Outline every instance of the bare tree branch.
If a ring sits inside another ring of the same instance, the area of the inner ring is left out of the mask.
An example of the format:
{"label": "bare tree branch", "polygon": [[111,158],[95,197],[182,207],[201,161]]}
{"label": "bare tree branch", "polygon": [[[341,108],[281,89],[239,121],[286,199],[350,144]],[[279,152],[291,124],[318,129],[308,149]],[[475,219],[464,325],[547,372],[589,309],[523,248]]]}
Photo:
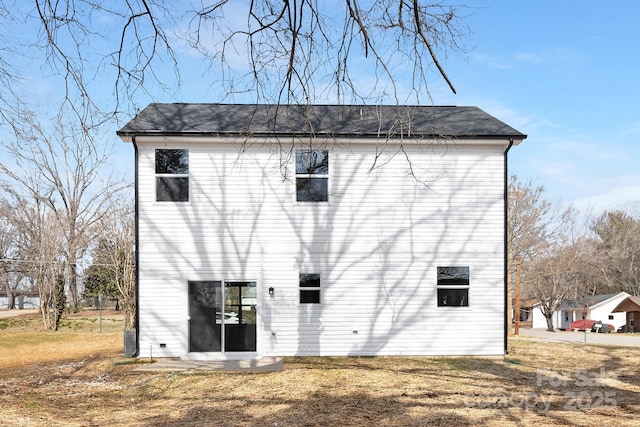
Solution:
{"label": "bare tree branch", "polygon": [[[141,99],[152,100],[159,96],[175,94],[181,83],[180,69],[182,59],[174,49],[178,48],[181,55],[198,54],[202,64],[209,63],[212,87],[216,87],[216,99],[247,95],[254,103],[307,104],[329,101],[339,103],[378,103],[390,99],[403,104],[411,96],[419,103],[429,100],[429,85],[441,79],[456,92],[440,58],[448,52],[465,52],[460,43],[468,32],[463,20],[465,7],[441,2],[431,4],[418,0],[396,0],[319,2],[315,0],[254,0],[247,3],[225,0],[174,4],[163,0],[128,0],[107,3],[96,0],[37,0],[23,4],[13,12],[0,0],[0,11],[8,12],[0,16],[0,63],[0,115],[10,119],[21,107],[20,94],[28,88],[15,92],[22,71],[11,64],[22,62],[44,67],[61,82],[61,108],[73,111],[86,130],[116,117],[123,109],[130,115]],[[18,33],[12,29],[25,26],[41,30]],[[397,85],[406,78],[411,82],[412,88]],[[174,75],[165,73],[168,65]]]}

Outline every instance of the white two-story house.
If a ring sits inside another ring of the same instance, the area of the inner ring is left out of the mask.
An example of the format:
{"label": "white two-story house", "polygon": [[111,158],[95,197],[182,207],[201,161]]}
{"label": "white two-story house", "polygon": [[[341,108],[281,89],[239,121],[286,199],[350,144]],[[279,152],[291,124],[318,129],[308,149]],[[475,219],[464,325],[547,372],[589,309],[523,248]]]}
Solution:
{"label": "white two-story house", "polygon": [[197,359],[308,355],[499,355],[505,353],[507,331],[505,323],[505,243],[507,155],[511,147],[520,143],[526,136],[476,107],[372,106],[309,105],[296,106],[199,104],[151,104],[116,133],[135,147],[137,226],[137,355]]}

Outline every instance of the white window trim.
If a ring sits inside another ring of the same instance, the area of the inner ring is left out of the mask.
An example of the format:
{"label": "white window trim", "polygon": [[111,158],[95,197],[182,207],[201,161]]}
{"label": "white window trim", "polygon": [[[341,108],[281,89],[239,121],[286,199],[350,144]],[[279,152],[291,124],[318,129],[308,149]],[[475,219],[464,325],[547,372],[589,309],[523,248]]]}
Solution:
{"label": "white window trim", "polygon": [[[183,147],[171,148],[164,147],[162,148],[155,148],[153,151],[153,156],[154,164],[153,162],[154,174],[154,203],[161,205],[173,204],[184,205],[190,204],[192,200],[192,194],[191,159],[191,150]],[[155,173],[156,152],[159,150],[187,150],[187,155],[189,172],[185,174],[183,173],[179,174],[165,173]],[[188,178],[188,201],[158,200],[157,195],[158,187],[158,182],[157,178]]]}
{"label": "white window trim", "polygon": [[[297,151],[326,151],[329,158],[331,158],[330,153],[331,153],[328,149],[310,148],[296,148],[294,152],[294,170],[295,174],[294,189],[293,196],[295,203],[304,205],[311,204],[325,203],[329,203],[331,199],[331,172],[332,168],[329,166],[328,171],[326,174],[297,174]],[[327,200],[319,201],[301,201],[297,200],[297,178],[312,178],[327,179]]]}

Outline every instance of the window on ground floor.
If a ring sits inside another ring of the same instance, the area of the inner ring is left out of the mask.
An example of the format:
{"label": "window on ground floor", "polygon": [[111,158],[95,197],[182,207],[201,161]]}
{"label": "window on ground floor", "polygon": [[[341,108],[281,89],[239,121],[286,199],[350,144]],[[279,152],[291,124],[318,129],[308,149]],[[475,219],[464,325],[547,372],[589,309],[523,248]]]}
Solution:
{"label": "window on ground floor", "polygon": [[437,305],[440,307],[465,307],[469,306],[469,287],[470,283],[469,276],[469,266],[446,266],[444,267],[437,267]]}
{"label": "window on ground floor", "polygon": [[320,289],[321,283],[320,274],[315,274],[301,273],[299,277],[300,299],[300,304],[320,304]]}

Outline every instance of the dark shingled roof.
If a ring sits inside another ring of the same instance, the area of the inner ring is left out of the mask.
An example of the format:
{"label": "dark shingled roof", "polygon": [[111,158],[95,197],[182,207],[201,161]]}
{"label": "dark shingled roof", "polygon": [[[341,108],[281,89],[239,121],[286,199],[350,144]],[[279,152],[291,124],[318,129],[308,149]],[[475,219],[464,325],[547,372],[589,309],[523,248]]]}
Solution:
{"label": "dark shingled roof", "polygon": [[248,135],[257,136],[286,135],[328,137],[414,137],[495,138],[523,140],[525,135],[476,107],[462,106],[414,106],[294,105],[234,104],[195,104],[179,103],[165,104],[155,103],[148,106],[116,133],[123,138],[145,135]]}

